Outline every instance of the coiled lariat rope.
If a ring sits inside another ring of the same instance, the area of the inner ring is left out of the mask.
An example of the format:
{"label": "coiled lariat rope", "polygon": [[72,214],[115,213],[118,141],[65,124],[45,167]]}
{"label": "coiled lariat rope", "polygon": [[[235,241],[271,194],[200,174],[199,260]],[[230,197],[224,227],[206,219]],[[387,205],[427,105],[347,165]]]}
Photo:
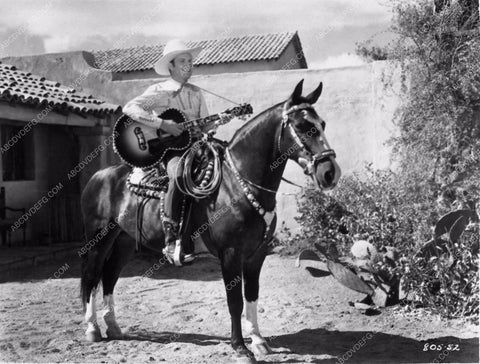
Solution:
{"label": "coiled lariat rope", "polygon": [[[219,154],[214,146],[209,141],[199,140],[194,143],[182,156],[176,168],[176,175],[181,179],[182,183],[179,183],[178,179],[176,179],[176,184],[179,190],[184,194],[197,199],[202,199],[207,197],[215,191],[219,186],[222,180],[221,160]],[[214,159],[209,161],[204,176],[199,184],[195,182],[192,173],[192,169],[196,154],[203,146],[209,150],[205,153],[211,153]],[[184,168],[180,176],[178,168]]]}

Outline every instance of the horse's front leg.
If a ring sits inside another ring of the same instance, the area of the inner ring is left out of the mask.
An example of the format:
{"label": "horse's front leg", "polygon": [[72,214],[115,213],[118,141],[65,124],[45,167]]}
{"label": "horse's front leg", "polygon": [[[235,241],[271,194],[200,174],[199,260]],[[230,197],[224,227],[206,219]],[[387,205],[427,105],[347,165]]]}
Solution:
{"label": "horse's front leg", "polygon": [[233,248],[226,248],[220,255],[223,277],[226,290],[228,307],[231,318],[231,344],[237,355],[244,363],[256,363],[253,353],[246,348],[242,334],[241,319],[243,308],[242,285],[242,265],[240,252],[239,252]]}
{"label": "horse's front leg", "polygon": [[257,317],[257,306],[259,294],[259,279],[260,273],[266,254],[267,253],[260,250],[256,255],[245,261],[243,268],[243,276],[245,280],[246,317],[246,330],[247,334],[252,340],[252,350],[257,355],[265,355],[273,352],[260,332]]}
{"label": "horse's front leg", "polygon": [[87,328],[85,332],[86,337],[87,341],[93,342],[97,342],[102,340],[101,332],[98,323],[97,318],[96,301],[97,287],[93,287],[90,292],[89,300],[86,304],[85,316],[85,320],[87,324]]}

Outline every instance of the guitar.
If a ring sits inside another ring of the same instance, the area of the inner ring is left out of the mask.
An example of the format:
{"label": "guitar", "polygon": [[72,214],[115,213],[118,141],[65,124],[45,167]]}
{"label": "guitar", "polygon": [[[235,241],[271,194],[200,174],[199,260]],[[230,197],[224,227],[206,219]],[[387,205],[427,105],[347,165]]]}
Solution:
{"label": "guitar", "polygon": [[[224,121],[220,118],[220,114],[216,114],[203,118],[191,120],[187,121],[184,113],[177,109],[171,108],[163,112],[159,117],[163,119],[170,119],[181,125],[184,131],[180,135],[176,137],[156,128],[135,121],[126,115],[122,115],[117,121],[113,130],[113,145],[115,151],[125,163],[133,167],[145,168],[150,167],[161,161],[171,151],[184,151],[192,144],[191,129],[214,123],[223,124],[231,120]],[[235,117],[239,117],[253,113],[251,104],[243,104],[225,111],[223,113]]]}

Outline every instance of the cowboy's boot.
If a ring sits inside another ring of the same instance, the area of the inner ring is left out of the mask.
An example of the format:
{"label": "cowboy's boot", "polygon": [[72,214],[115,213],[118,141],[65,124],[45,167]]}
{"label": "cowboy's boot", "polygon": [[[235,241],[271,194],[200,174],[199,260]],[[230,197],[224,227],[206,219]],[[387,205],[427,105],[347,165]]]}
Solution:
{"label": "cowboy's boot", "polygon": [[165,247],[162,252],[170,263],[175,265],[180,266],[191,263],[195,258],[193,254],[184,254],[182,251],[181,242],[181,238],[179,230],[179,225],[172,220],[167,218],[165,218],[163,222],[165,234]]}

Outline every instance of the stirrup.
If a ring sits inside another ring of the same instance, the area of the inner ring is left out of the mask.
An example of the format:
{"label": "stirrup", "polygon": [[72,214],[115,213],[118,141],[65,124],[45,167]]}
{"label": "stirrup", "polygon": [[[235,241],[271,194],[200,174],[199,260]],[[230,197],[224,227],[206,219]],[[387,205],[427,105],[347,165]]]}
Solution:
{"label": "stirrup", "polygon": [[166,246],[162,251],[165,257],[166,257],[170,264],[174,264],[176,266],[181,266],[187,263],[187,264],[193,262],[194,258],[196,257],[192,254],[183,254],[181,251],[181,241],[180,239],[176,239],[175,244],[175,248],[173,253],[169,250],[169,246]]}

